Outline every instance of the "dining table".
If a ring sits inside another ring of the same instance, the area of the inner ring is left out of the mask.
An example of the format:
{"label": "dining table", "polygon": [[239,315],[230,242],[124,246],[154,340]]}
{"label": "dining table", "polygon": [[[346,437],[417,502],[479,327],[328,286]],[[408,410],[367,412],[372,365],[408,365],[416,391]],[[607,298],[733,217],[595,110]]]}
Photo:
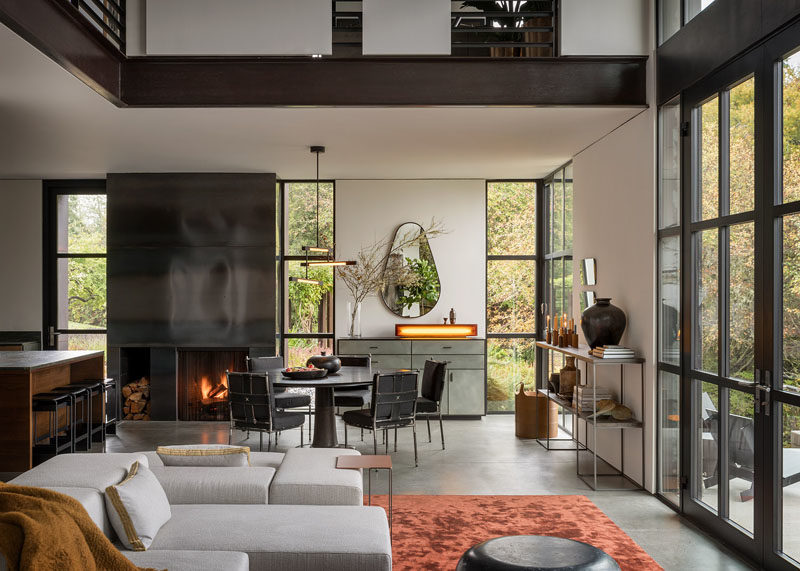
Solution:
{"label": "dining table", "polygon": [[331,373],[322,378],[306,380],[296,379],[291,379],[283,375],[282,370],[278,368],[268,370],[269,376],[275,388],[289,388],[294,387],[313,388],[315,393],[314,433],[311,447],[318,448],[333,448],[338,447],[338,442],[335,421],[334,398],[334,388],[354,388],[360,386],[370,386],[372,382],[372,371],[370,367],[362,367],[344,366],[335,373]]}

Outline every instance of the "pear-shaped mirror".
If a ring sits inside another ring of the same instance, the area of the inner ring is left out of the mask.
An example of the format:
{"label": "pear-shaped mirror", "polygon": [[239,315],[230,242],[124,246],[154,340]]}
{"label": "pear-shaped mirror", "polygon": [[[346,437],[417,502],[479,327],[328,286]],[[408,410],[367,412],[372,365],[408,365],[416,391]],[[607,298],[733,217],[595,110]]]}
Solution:
{"label": "pear-shaped mirror", "polygon": [[382,298],[387,308],[398,316],[407,317],[420,317],[430,312],[439,300],[441,288],[438,272],[431,249],[423,228],[418,223],[408,222],[399,226],[395,233],[384,270],[384,287],[382,291]]}

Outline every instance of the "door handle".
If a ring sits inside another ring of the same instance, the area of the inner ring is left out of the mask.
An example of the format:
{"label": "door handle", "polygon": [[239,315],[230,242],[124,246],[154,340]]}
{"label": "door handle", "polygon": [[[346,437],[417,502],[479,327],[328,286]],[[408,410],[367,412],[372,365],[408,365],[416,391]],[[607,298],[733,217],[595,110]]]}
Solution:
{"label": "door handle", "polygon": [[765,382],[765,386],[762,386],[762,391],[764,395],[764,399],[761,404],[763,412],[766,416],[770,416],[770,393],[771,389],[769,385],[771,384],[770,377],[770,371],[764,371]]}
{"label": "door handle", "polygon": [[62,334],[60,333],[55,331],[55,327],[51,325],[49,328],[49,346],[51,347],[55,347],[56,343],[56,337],[57,337]]}

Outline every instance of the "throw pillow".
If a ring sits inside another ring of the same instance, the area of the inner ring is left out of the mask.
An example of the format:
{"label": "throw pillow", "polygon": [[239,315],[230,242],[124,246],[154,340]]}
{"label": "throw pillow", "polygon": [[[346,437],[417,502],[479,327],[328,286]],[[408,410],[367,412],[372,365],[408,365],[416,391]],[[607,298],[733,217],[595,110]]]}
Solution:
{"label": "throw pillow", "polygon": [[112,526],[125,547],[135,551],[144,551],[150,546],[158,531],[171,517],[171,509],[166,495],[161,485],[153,473],[135,461],[124,480],[118,484],[107,487],[105,491],[105,497],[108,516]]}
{"label": "throw pillow", "polygon": [[216,467],[241,467],[250,465],[250,448],[241,446],[219,445],[185,445],[181,446],[159,446],[156,451],[163,462],[165,466],[193,466]]}

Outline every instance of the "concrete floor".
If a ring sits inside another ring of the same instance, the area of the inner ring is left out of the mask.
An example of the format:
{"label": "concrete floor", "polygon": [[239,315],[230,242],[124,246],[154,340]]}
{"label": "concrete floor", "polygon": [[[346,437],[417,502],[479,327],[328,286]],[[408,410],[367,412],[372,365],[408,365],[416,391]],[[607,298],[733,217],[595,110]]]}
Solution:
{"label": "concrete floor", "polygon": [[[575,474],[575,452],[549,452],[534,441],[514,437],[514,418],[510,415],[492,415],[476,421],[445,421],[446,451],[441,449],[437,424],[433,424],[433,443],[428,443],[424,422],[419,427],[419,468],[414,468],[411,431],[407,429],[399,432],[398,452],[393,454],[394,494],[578,494],[587,496],[622,529],[667,570],[735,570],[751,568],[735,555],[682,519],[672,510],[646,492],[592,492]],[[228,443],[227,423],[197,422],[127,422],[120,425],[117,436],[109,438],[106,449],[110,452],[150,450],[161,444]],[[363,453],[372,453],[372,440],[369,432],[362,444],[358,430],[349,429],[349,440]],[[278,450],[299,445],[299,430],[291,430],[281,435]],[[250,441],[244,441],[245,433],[237,432],[234,436],[234,443],[246,442],[253,450],[258,450],[258,435],[252,434]],[[387,477],[373,475],[373,492],[387,492]],[[342,441],[341,424],[339,434]]]}

